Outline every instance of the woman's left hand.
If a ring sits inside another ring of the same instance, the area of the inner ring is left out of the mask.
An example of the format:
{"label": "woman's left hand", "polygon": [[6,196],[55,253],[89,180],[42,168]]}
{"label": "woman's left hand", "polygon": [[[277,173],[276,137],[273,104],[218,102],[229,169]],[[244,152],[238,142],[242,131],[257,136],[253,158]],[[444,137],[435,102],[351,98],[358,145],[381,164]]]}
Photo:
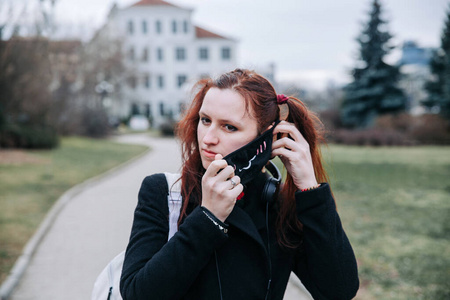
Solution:
{"label": "woman's left hand", "polygon": [[274,130],[274,134],[287,134],[289,135],[274,142],[272,146],[272,157],[279,156],[286,168],[288,172],[292,177],[294,182],[298,189],[304,189],[319,185],[318,184],[315,175],[309,145],[298,129],[297,129],[293,123],[283,121],[278,124]]}

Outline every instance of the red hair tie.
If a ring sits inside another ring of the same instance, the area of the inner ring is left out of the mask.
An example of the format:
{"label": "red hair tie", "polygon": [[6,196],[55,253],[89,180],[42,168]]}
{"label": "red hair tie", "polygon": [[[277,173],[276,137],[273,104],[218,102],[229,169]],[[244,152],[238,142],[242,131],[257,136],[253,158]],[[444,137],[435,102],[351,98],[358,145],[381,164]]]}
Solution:
{"label": "red hair tie", "polygon": [[287,102],[289,98],[283,94],[278,94],[277,97],[277,104],[281,105],[282,104],[286,103]]}

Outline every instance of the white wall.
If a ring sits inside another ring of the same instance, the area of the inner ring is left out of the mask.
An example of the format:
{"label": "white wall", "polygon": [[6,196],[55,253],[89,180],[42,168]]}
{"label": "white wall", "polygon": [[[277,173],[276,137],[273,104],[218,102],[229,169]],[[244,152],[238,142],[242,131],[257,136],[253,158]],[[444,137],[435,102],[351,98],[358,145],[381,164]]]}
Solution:
{"label": "white wall", "polygon": [[[130,107],[132,102],[137,102],[143,105],[147,103],[150,104],[156,126],[163,120],[160,114],[160,103],[163,102],[166,112],[170,110],[178,117],[180,102],[185,102],[189,99],[186,94],[186,86],[178,87],[177,75],[185,75],[189,84],[196,81],[204,74],[215,76],[235,68],[236,62],[236,42],[232,40],[216,38],[205,38],[197,39],[195,35],[195,28],[191,21],[192,10],[168,6],[136,6],[120,10],[112,20],[116,24],[111,28],[116,28],[117,34],[124,37],[124,54],[128,55],[130,48],[134,48],[135,60],[131,61],[127,60],[137,79],[137,87],[132,90],[127,84],[123,89]],[[209,51],[209,58],[205,62],[199,59],[199,47],[207,47]],[[231,51],[231,60],[222,60],[221,53],[221,47],[229,47]],[[186,60],[176,60],[176,50],[178,46],[185,49]],[[157,56],[158,47],[163,49],[164,55],[163,61],[158,61]],[[142,61],[143,52],[146,47],[150,56],[147,62]],[[147,73],[150,77],[150,87],[146,88],[144,84],[144,77]],[[164,88],[159,88],[157,79],[160,75],[164,77]],[[161,21],[162,33],[156,33],[156,20]],[[147,33],[142,32],[142,20],[147,21]],[[177,33],[172,32],[172,23],[175,19],[177,23]],[[129,21],[133,21],[133,34],[128,33]],[[188,33],[184,32],[184,20],[188,25]]]}

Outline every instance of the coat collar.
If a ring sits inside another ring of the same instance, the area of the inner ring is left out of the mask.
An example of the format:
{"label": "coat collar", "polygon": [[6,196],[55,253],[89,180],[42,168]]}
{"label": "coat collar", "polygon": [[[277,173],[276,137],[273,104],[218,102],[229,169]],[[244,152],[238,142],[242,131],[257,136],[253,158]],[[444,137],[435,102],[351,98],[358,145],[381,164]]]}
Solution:
{"label": "coat collar", "polygon": [[242,208],[235,206],[233,210],[227,218],[226,222],[242,231],[255,240],[259,244],[265,249],[264,243],[259,232],[257,228],[253,222],[252,219]]}

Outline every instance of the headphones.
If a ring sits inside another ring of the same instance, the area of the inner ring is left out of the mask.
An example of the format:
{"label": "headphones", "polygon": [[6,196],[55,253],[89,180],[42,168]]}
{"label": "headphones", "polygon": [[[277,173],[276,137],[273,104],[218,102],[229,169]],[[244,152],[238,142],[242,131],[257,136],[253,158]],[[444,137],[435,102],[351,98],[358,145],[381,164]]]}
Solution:
{"label": "headphones", "polygon": [[268,203],[270,207],[271,206],[275,203],[279,188],[280,183],[282,178],[281,173],[274,163],[270,160],[269,160],[265,167],[271,174],[272,176],[267,179],[264,186],[262,193],[262,201],[264,204]]}
{"label": "headphones", "polygon": [[281,173],[274,163],[270,159],[265,167],[272,175],[267,179],[262,192],[262,202],[265,206],[266,210],[266,223],[267,243],[267,247],[269,258],[268,260],[270,277],[268,282],[266,294],[265,299],[267,300],[269,295],[271,285],[272,277],[272,270],[271,253],[269,227],[269,208],[275,203],[282,177]]}

